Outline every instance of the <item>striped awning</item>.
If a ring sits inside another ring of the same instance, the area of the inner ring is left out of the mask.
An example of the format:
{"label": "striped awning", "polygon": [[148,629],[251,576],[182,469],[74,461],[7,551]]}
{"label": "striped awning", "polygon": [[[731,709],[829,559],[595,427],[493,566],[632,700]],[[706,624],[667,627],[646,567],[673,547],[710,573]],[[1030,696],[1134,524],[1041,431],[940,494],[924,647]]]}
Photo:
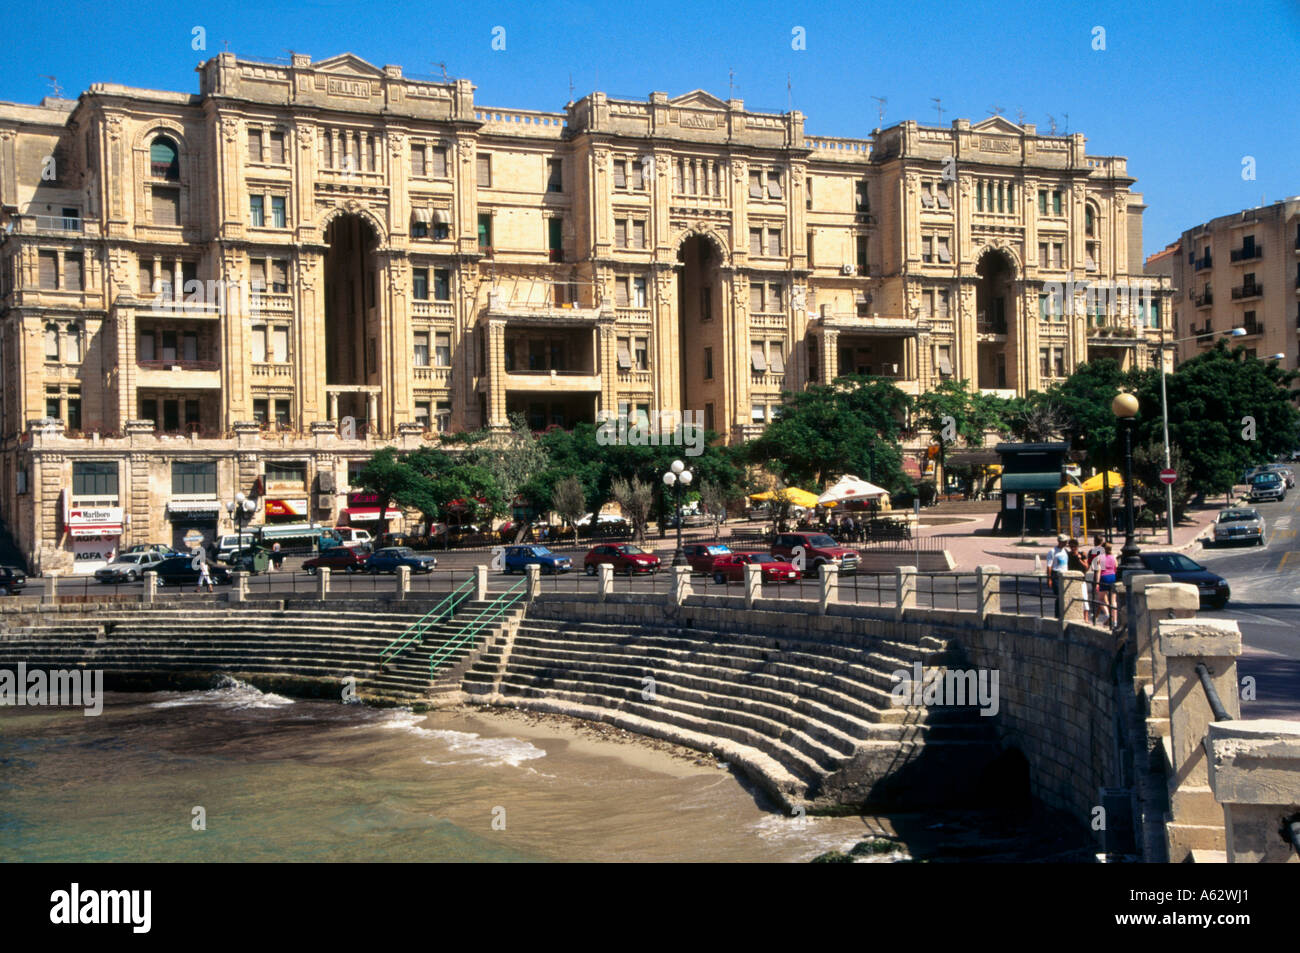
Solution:
{"label": "striped awning", "polygon": [[169,501],[167,505],[169,512],[180,513],[220,513],[222,506],[220,501],[214,500]]}

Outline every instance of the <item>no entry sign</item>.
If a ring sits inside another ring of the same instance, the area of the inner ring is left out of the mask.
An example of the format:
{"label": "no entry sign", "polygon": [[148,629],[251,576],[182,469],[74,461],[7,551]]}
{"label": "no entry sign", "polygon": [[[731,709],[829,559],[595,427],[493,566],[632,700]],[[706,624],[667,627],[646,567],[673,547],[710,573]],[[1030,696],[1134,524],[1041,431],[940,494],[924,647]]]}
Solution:
{"label": "no entry sign", "polygon": [[1163,469],[1160,473],[1160,478],[1161,482],[1167,485],[1173,485],[1177,480],[1177,472],[1173,469]]}

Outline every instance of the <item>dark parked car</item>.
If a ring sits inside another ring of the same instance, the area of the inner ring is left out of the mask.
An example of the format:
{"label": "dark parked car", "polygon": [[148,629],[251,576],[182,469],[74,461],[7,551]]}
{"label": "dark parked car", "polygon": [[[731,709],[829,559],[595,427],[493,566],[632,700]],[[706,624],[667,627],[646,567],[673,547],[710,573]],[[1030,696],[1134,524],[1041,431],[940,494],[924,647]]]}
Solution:
{"label": "dark parked car", "polygon": [[573,567],[572,558],[555,553],[543,545],[515,545],[506,547],[504,558],[504,571],[508,574],[517,572],[524,573],[528,565],[538,565],[542,572],[548,572],[553,574],[571,571]]}
{"label": "dark parked car", "polygon": [[[162,586],[196,585],[199,577],[199,570],[194,555],[174,555],[166,558],[152,569],[157,575],[157,585]],[[208,561],[209,574],[215,584],[222,585],[230,584],[232,580],[230,572],[225,566]]]}
{"label": "dark parked car", "polygon": [[141,580],[145,572],[152,570],[167,557],[154,551],[147,551],[121,555],[93,574],[99,582],[106,584],[133,583]]}
{"label": "dark parked car", "polygon": [[408,566],[413,573],[431,573],[437,564],[435,556],[417,554],[408,547],[387,547],[376,551],[366,560],[365,569],[372,574],[383,573],[396,573],[400,566]]}
{"label": "dark parked car", "polygon": [[1226,579],[1210,571],[1184,554],[1169,552],[1141,552],[1140,558],[1145,568],[1153,572],[1170,576],[1173,582],[1189,583],[1197,586],[1201,602],[1208,603],[1213,609],[1223,609],[1230,597],[1230,588]]}
{"label": "dark parked car", "polygon": [[0,567],[0,596],[6,596],[16,594],[25,586],[27,578],[25,572],[19,568],[9,567]]}
{"label": "dark parked car", "polygon": [[802,547],[804,558],[804,573],[810,576],[818,576],[821,565],[829,563],[838,567],[841,572],[852,572],[856,570],[860,554],[855,550],[841,546],[826,533],[804,532],[800,533],[782,533],[778,535],[771,549],[772,554],[793,562],[796,555],[795,550]]}
{"label": "dark parked car", "polygon": [[722,584],[735,581],[743,581],[746,564],[760,565],[763,582],[793,582],[798,580],[800,575],[793,564],[766,553],[758,552],[734,552],[719,557],[714,561],[712,573],[715,582]]}
{"label": "dark parked car", "polygon": [[303,569],[310,574],[315,574],[317,569],[323,567],[329,568],[333,572],[353,573],[365,570],[369,554],[352,547],[336,546],[304,561]]}
{"label": "dark parked car", "polygon": [[586,575],[596,575],[598,564],[611,564],[615,572],[640,573],[655,573],[660,569],[661,559],[633,544],[604,544],[593,547],[586,555],[584,561]]}
{"label": "dark parked car", "polygon": [[708,574],[712,573],[715,560],[732,552],[727,545],[715,543],[693,543],[682,546],[684,553],[693,571]]}

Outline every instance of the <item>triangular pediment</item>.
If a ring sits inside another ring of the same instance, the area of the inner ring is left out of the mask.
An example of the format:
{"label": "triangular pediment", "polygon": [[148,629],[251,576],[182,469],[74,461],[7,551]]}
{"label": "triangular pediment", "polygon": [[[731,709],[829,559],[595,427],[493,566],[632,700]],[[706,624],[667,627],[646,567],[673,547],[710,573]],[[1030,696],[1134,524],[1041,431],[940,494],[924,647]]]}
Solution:
{"label": "triangular pediment", "polygon": [[1020,135],[1024,132],[1023,128],[1001,115],[992,117],[972,125],[972,130],[983,132],[999,132]]}
{"label": "triangular pediment", "polygon": [[701,89],[697,89],[683,95],[670,100],[670,104],[675,106],[726,110],[727,106],[724,101]]}
{"label": "triangular pediment", "polygon": [[368,77],[382,77],[384,74],[382,69],[371,64],[356,55],[349,53],[344,53],[312,64],[312,68],[317,71],[331,74],[354,75]]}

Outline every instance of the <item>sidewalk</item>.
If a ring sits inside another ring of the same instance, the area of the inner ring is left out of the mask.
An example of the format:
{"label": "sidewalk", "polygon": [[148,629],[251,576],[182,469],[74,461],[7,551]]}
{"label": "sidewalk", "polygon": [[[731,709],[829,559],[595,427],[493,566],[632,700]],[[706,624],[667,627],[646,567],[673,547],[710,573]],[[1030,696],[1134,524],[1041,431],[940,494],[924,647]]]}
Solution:
{"label": "sidewalk", "polygon": [[[1037,555],[1043,562],[1056,539],[1056,534],[1044,536],[1026,536],[1025,541],[1034,545],[1020,546],[1020,536],[991,535],[995,515],[987,514],[971,517],[966,521],[926,529],[924,512],[921,531],[923,535],[940,541],[951,554],[958,570],[970,571],[981,565],[999,565],[1024,571],[1033,568],[1022,563],[1032,563]],[[1139,546],[1146,550],[1185,552],[1197,547],[1202,536],[1207,534],[1222,505],[1214,505],[1188,511],[1184,523],[1174,526],[1174,544],[1169,546],[1167,531],[1163,529],[1153,535],[1149,530],[1140,530],[1137,539]],[[1116,555],[1123,544],[1124,534],[1116,533],[1112,539]],[[1092,544],[1090,539],[1080,541],[1086,547]]]}

